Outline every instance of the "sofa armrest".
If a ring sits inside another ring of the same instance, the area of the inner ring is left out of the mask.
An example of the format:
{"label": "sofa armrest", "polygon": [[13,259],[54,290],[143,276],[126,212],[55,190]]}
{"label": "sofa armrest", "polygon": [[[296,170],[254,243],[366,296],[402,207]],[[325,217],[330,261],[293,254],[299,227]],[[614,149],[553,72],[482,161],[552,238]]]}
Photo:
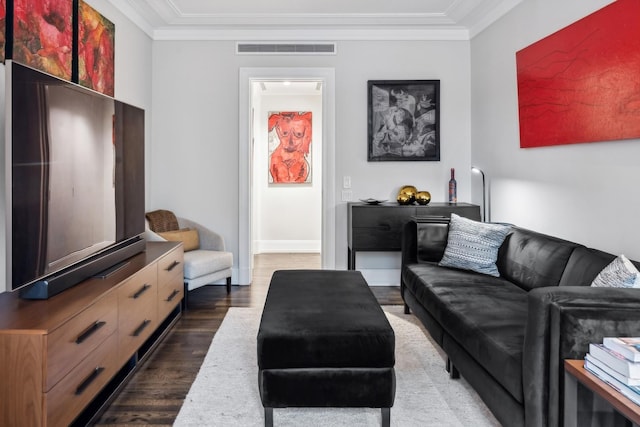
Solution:
{"label": "sofa armrest", "polygon": [[178,217],[178,221],[180,228],[187,228],[196,229],[198,232],[199,240],[201,249],[217,251],[225,251],[225,245],[224,238],[219,234],[196,222],[183,218]]}
{"label": "sofa armrest", "polygon": [[402,234],[401,245],[401,256],[402,254],[401,262],[403,268],[405,264],[409,264],[417,262],[417,230],[415,221],[409,221],[404,225]]}
{"label": "sofa armrest", "polygon": [[556,426],[562,424],[564,387],[563,380],[564,369],[563,364],[564,359],[582,359],[588,351],[588,343],[601,343],[604,336],[640,336],[640,290],[635,289],[581,287],[545,287],[535,289],[529,292],[528,317],[523,350],[523,388],[525,404],[525,417],[527,426]]}

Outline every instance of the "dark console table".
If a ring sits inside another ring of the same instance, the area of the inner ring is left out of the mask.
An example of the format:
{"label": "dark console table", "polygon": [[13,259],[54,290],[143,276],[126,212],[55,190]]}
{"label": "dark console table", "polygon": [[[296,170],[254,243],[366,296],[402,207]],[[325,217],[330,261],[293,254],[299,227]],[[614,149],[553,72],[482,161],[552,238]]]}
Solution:
{"label": "dark console table", "polygon": [[425,206],[419,205],[399,205],[395,203],[389,203],[374,205],[353,202],[348,204],[348,269],[355,270],[356,251],[400,251],[402,230],[405,224],[413,218],[429,216],[450,217],[451,213],[480,221],[480,206],[466,203],[431,203]]}

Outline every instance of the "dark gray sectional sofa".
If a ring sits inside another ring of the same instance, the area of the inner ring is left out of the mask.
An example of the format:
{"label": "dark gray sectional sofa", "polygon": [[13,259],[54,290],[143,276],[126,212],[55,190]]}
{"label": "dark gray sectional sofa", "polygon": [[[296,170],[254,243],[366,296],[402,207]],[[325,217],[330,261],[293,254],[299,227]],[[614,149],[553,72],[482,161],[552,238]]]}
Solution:
{"label": "dark gray sectional sofa", "polygon": [[403,235],[402,250],[401,291],[407,313],[413,312],[448,356],[447,366],[453,374],[459,372],[474,388],[500,422],[506,426],[562,426],[563,408],[563,360],[583,358],[590,342],[600,342],[604,336],[640,336],[640,289],[598,288],[589,286],[599,272],[614,259],[614,255],[522,228],[513,227],[499,250],[497,262],[500,278],[468,271],[438,266],[446,247],[449,224],[446,220],[418,219],[405,225]]}

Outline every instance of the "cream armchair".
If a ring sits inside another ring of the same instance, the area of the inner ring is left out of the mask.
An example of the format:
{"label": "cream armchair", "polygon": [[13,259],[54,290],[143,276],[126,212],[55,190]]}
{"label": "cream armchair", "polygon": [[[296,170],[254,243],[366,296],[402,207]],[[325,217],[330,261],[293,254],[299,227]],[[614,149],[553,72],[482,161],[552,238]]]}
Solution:
{"label": "cream armchair", "polygon": [[[193,221],[176,216],[179,230],[189,229],[197,231],[197,244],[185,242],[184,265],[185,307],[188,301],[188,292],[202,286],[226,279],[227,294],[231,289],[231,280],[233,260],[233,253],[225,251],[225,243],[223,237],[217,233]],[[148,241],[177,240],[172,238],[168,239],[153,231],[147,219],[146,236]]]}

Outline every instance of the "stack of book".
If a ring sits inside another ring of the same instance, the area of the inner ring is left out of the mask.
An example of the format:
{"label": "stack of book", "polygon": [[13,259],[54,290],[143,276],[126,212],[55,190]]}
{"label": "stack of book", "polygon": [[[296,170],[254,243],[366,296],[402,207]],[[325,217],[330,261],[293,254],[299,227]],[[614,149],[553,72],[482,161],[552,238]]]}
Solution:
{"label": "stack of book", "polygon": [[602,344],[589,344],[589,352],[585,357],[585,368],[599,378],[608,384],[635,403],[640,405],[640,337],[636,338],[620,338],[610,337],[604,339]]}

